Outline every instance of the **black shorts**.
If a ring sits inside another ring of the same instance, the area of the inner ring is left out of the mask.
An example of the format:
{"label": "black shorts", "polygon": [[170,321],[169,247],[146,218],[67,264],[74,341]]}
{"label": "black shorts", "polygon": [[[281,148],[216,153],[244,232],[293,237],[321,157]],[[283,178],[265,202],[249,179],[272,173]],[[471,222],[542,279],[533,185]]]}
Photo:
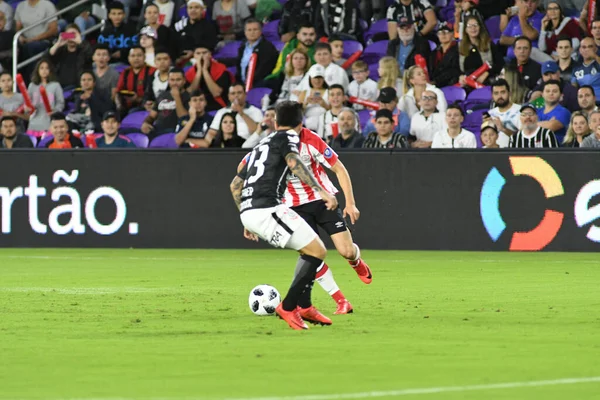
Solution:
{"label": "black shorts", "polygon": [[329,236],[346,231],[347,225],[343,217],[342,211],[338,208],[335,210],[327,210],[325,202],[319,200],[291,208],[296,211],[311,227],[314,231],[318,233],[318,227],[321,227]]}

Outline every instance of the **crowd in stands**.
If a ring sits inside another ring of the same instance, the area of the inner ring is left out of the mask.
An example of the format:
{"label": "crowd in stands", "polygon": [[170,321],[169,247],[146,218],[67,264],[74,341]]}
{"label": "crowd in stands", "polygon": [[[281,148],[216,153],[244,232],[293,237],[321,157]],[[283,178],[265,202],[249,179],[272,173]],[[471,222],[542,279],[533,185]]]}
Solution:
{"label": "crowd in stands", "polygon": [[[569,0],[439,0],[435,5],[426,0],[111,0],[103,10],[95,0],[42,22],[72,4],[71,0],[0,0],[0,148],[33,147],[66,148],[91,147],[126,147],[251,148],[275,129],[274,108],[280,101],[295,100],[305,107],[305,124],[337,150],[349,148],[505,148],[600,147],[600,37],[600,23],[589,16],[599,16],[600,1]],[[19,76],[12,75],[12,57],[22,62],[41,53],[42,58],[19,69]],[[19,38],[18,55],[12,52],[14,33],[26,28]],[[93,29],[104,19],[102,30]]]}

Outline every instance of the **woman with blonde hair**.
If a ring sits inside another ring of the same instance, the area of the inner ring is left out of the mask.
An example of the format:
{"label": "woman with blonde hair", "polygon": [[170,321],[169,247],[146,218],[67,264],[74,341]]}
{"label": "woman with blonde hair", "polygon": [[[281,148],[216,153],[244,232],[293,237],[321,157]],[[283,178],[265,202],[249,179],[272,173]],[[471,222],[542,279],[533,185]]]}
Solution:
{"label": "woman with blonde hair", "polygon": [[396,89],[397,93],[401,93],[402,85],[402,81],[399,76],[399,66],[396,58],[390,56],[386,56],[381,58],[378,65],[378,73],[380,77],[378,84],[378,89],[380,90],[385,87],[391,87]]}
{"label": "woman with blonde hair", "polygon": [[587,120],[586,116],[581,111],[577,111],[572,114],[569,126],[565,136],[561,147],[569,147],[578,148],[586,137],[592,133]]}
{"label": "woman with blonde hair", "polygon": [[310,57],[305,49],[301,48],[297,48],[291,52],[289,56],[289,60],[286,64],[284,69],[285,77],[277,102],[278,103],[286,100],[297,101],[300,91],[296,90],[299,84],[308,71],[311,65]]}
{"label": "woman with blonde hair", "polygon": [[440,113],[445,113],[448,106],[443,92],[435,86],[427,82],[427,77],[424,71],[421,67],[415,65],[407,69],[404,74],[402,91],[403,95],[400,100],[398,107],[400,110],[406,112],[410,118],[421,110],[421,97],[424,91],[430,91],[436,94],[438,102],[437,108]]}

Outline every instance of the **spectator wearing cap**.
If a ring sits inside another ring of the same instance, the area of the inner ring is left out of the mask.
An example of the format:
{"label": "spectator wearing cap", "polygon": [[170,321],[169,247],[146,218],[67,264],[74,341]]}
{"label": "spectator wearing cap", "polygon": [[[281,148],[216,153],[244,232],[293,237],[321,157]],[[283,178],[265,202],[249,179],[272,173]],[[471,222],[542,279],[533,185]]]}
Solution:
{"label": "spectator wearing cap", "polygon": [[50,132],[53,137],[46,145],[47,148],[56,149],[61,149],[84,148],[83,144],[81,140],[73,135],[69,134],[69,128],[64,114],[60,112],[55,112],[50,117],[51,122],[50,125]]}
{"label": "spectator wearing cap", "polygon": [[112,1],[108,6],[108,19],[97,40],[97,44],[106,44],[111,54],[111,62],[115,63],[118,62],[127,63],[129,55],[129,50],[133,47],[139,45],[139,40],[137,32],[132,26],[124,22],[125,16],[125,12],[123,3],[116,1]]}
{"label": "spectator wearing cap", "polygon": [[510,141],[510,137],[514,135],[519,129],[520,125],[520,111],[521,105],[513,103],[511,99],[511,89],[508,82],[504,79],[498,79],[492,83],[492,95],[493,103],[496,107],[490,109],[488,113],[490,117],[488,122],[494,123],[498,132],[498,137],[497,142],[500,147],[504,148],[509,146]]}
{"label": "spectator wearing cap", "polygon": [[66,40],[61,33],[58,40],[48,51],[51,60],[55,67],[58,80],[64,90],[72,89],[78,85],[78,80],[82,72],[92,68],[92,49],[88,41],[82,41],[81,33],[78,26],[74,24],[70,24],[65,28],[65,33],[74,37]]}
{"label": "spectator wearing cap", "polygon": [[168,84],[169,72],[172,68],[172,62],[168,50],[163,48],[159,48],[155,50],[155,57],[156,71],[151,75],[146,88],[144,98],[144,107],[149,113],[157,99],[160,94],[168,89]]}
{"label": "spectator wearing cap", "polygon": [[526,37],[519,37],[514,42],[514,54],[515,58],[508,65],[515,67],[521,76],[524,84],[529,90],[533,89],[541,77],[541,65],[531,59],[532,43],[530,39]]}
{"label": "spectator wearing cap", "polygon": [[[309,70],[309,75],[312,69],[324,69],[323,76],[328,86],[339,84],[344,88],[344,92],[348,90],[349,80],[347,74],[343,68],[333,62],[331,47],[328,43],[319,42],[315,46],[315,52],[314,56],[316,63]],[[299,86],[298,90],[307,90],[309,86],[309,77],[305,76]]]}
{"label": "spectator wearing cap", "polygon": [[145,64],[151,67],[156,67],[155,60],[155,46],[157,38],[157,33],[155,29],[148,26],[146,26],[141,29],[139,37],[140,46],[144,49],[145,57]]}
{"label": "spectator wearing cap", "polygon": [[437,107],[440,112],[445,113],[448,105],[443,92],[435,86],[427,82],[427,78],[424,70],[420,67],[415,65],[411,67],[405,72],[403,82],[403,91],[404,93],[400,100],[399,109],[407,113],[410,118],[421,109],[421,97],[426,90],[436,93],[438,103]]}
{"label": "spectator wearing cap", "polygon": [[558,39],[562,34],[572,39],[572,44],[575,50],[579,49],[579,44],[582,37],[582,33],[576,20],[570,18],[565,15],[559,1],[554,0],[547,3],[546,8],[546,14],[541,22],[541,29],[539,37],[538,46],[540,50],[551,56],[555,55]]}
{"label": "spectator wearing cap", "polygon": [[245,21],[244,28],[245,39],[242,43],[238,51],[236,80],[245,83],[248,78],[248,68],[251,56],[256,53],[257,57],[256,67],[253,80],[253,87],[264,86],[263,80],[271,73],[279,57],[279,53],[272,43],[262,36],[262,23],[255,18],[250,18]]}
{"label": "spectator wearing cap", "polygon": [[446,112],[446,126],[434,134],[431,148],[439,149],[440,148],[477,148],[477,142],[474,134],[471,132],[462,128],[462,124],[464,120],[464,114],[461,108],[457,105],[454,104],[449,106]]}
{"label": "spectator wearing cap", "polygon": [[405,18],[415,24],[415,29],[424,37],[432,35],[438,22],[433,6],[428,0],[396,0],[388,9],[387,14],[389,39],[393,40],[397,38],[399,33],[397,29],[401,23],[401,19]]}
{"label": "spectator wearing cap", "polygon": [[588,118],[593,112],[598,110],[598,106],[596,104],[596,98],[594,90],[591,86],[581,86],[577,91],[577,99],[579,108],[582,113]]}
{"label": "spectator wearing cap", "polygon": [[185,78],[183,70],[175,68],[169,71],[168,81],[169,83],[168,89],[162,92],[157,98],[152,110],[144,121],[141,127],[141,132],[148,135],[152,138],[162,134],[176,132],[177,125],[180,118],[187,114],[187,110],[189,106],[190,95],[185,89]]}
{"label": "spectator wearing cap", "polygon": [[247,103],[244,85],[238,82],[233,84],[229,89],[229,107],[223,108],[216,113],[209,130],[207,134],[207,140],[211,141],[216,138],[221,126],[221,120],[224,114],[231,113],[235,118],[237,130],[236,134],[243,139],[247,139],[256,129],[263,117],[261,110],[254,106]]}
{"label": "spectator wearing cap", "polygon": [[360,14],[358,0],[329,0],[327,1],[319,1],[316,5],[316,12],[315,25],[318,37],[329,37],[332,35],[337,35],[342,37],[346,40],[355,40],[363,43],[363,31],[360,22]]}
{"label": "spectator wearing cap", "polygon": [[199,90],[196,90],[190,93],[190,97],[189,108],[187,114],[180,118],[176,130],[177,134],[175,138],[177,145],[183,148],[188,148],[192,146],[196,147],[205,148],[209,147],[210,143],[205,140],[206,135],[213,120],[211,116],[207,114],[206,109],[207,102],[204,93]]}
{"label": "spectator wearing cap", "polygon": [[400,73],[403,74],[405,70],[416,64],[414,56],[419,55],[423,57],[428,64],[431,52],[430,44],[427,39],[419,33],[416,32],[415,23],[410,17],[405,16],[401,16],[397,23],[397,35],[388,42],[387,51],[387,55],[396,58],[398,62]]}
{"label": "spectator wearing cap", "polygon": [[500,148],[497,142],[499,135],[498,129],[494,123],[490,121],[482,123],[480,134],[482,145],[483,143],[483,148],[488,149],[495,149]]}
{"label": "spectator wearing cap", "polygon": [[521,130],[511,137],[510,146],[512,148],[552,148],[559,147],[556,137],[552,131],[546,128],[539,126],[538,121],[538,113],[535,107],[531,104],[524,104],[520,110],[520,114]]}
{"label": "spectator wearing cap", "polygon": [[328,87],[328,97],[329,109],[319,118],[316,133],[327,142],[334,134],[334,132],[331,125],[337,122],[339,114],[344,107],[344,102],[346,98],[344,90],[342,86],[338,84],[335,84]]}
{"label": "spectator wearing cap", "polygon": [[[516,45],[516,40],[521,37],[527,37],[529,41],[535,43],[536,48],[541,28],[541,22],[543,18],[543,14],[537,10],[538,0],[516,0],[515,7],[519,10],[515,13],[512,7],[507,9],[505,14],[501,14],[501,27],[505,26],[500,39],[499,44],[509,47]],[[513,58],[513,51],[509,48],[508,57]]]}
{"label": "spectator wearing cap", "polygon": [[218,30],[218,35],[219,39],[225,42],[243,38],[244,25],[244,21],[250,17],[251,13],[245,0],[218,0],[214,2],[212,10],[212,20],[216,23]]}
{"label": "spectator wearing cap", "polygon": [[188,17],[183,18],[175,24],[175,30],[177,33],[177,42],[179,45],[178,58],[176,64],[186,62],[193,57],[195,49],[201,46],[211,50],[215,48],[218,41],[217,30],[214,24],[205,18],[206,10],[205,3],[201,0],[187,0],[187,11]]}
{"label": "spectator wearing cap", "polygon": [[[286,44],[282,50],[275,66],[271,74],[265,79],[274,81],[269,85],[274,89],[278,89],[280,86],[284,78],[284,74],[288,55],[298,48],[305,50],[309,58],[311,64],[315,62],[314,57],[315,51],[316,31],[313,25],[309,23],[304,23],[298,26],[298,30],[294,38],[285,41],[282,39]],[[287,2],[291,3],[292,1]]]}
{"label": "spectator wearing cap", "polygon": [[32,148],[33,144],[30,138],[26,134],[17,134],[17,121],[16,117],[10,116],[3,116],[0,120],[0,133],[2,138],[0,141],[0,148],[10,149],[13,148]]}
{"label": "spectator wearing cap", "polygon": [[302,104],[304,108],[305,122],[306,127],[314,131],[318,130],[319,118],[326,112],[329,107],[328,100],[328,86],[324,79],[325,69],[320,65],[315,65],[308,71],[309,82],[309,86],[308,90],[301,90],[297,101]]}
{"label": "spectator wearing cap", "polygon": [[[364,61],[360,60],[353,63],[351,68],[352,70],[353,81],[350,82],[348,92],[349,96],[357,97],[357,98],[370,101],[376,101],[377,99],[379,90],[376,82],[369,78],[370,71],[367,64]],[[365,107],[359,104],[353,104],[353,108],[356,110],[363,110]]]}
{"label": "spectator wearing cap", "polygon": [[442,87],[451,86],[457,83],[461,72],[459,62],[459,56],[457,43],[453,37],[453,24],[446,22],[438,24],[437,35],[440,44],[435,51],[431,53],[429,65],[431,72],[431,83],[438,87]]}
{"label": "spectator wearing cap", "polygon": [[600,93],[600,64],[597,60],[596,54],[597,46],[592,38],[587,37],[582,40],[579,51],[582,59],[580,64],[574,67],[571,83],[579,87],[587,85],[594,88],[595,93]]}
{"label": "spectator wearing cap", "polygon": [[559,141],[563,138],[569,125],[571,114],[567,109],[559,104],[560,99],[562,94],[559,80],[551,80],[544,83],[542,94],[545,103],[544,107],[537,110],[538,116],[538,125],[543,128],[553,131]]}
{"label": "spectator wearing cap", "polygon": [[437,96],[435,92],[431,91],[425,91],[422,96],[421,101],[422,107],[421,111],[413,115],[410,122],[410,135],[411,147],[416,148],[429,148],[432,144],[434,133],[440,131],[444,128],[445,122],[444,115],[437,110]]}
{"label": "spectator wearing cap", "polygon": [[129,56],[128,58],[130,66],[121,72],[116,88],[116,98],[117,110],[123,115],[142,106],[143,97],[150,78],[154,72],[154,69],[146,65],[144,51],[140,46],[135,46],[129,50]]}
{"label": "spectator wearing cap", "polygon": [[339,133],[337,136],[330,139],[329,144],[334,150],[344,149],[361,148],[365,140],[360,131],[359,117],[354,109],[344,107],[338,115],[338,123]]}
{"label": "spectator wearing cap", "polygon": [[[298,35],[302,29],[309,26],[314,29],[316,17],[316,10],[320,0],[289,0],[284,3],[282,13],[278,27],[278,32],[283,43],[287,43],[294,40],[295,38],[299,40]],[[292,47],[287,53],[296,48]]]}
{"label": "spectator wearing cap", "polygon": [[233,77],[225,65],[212,58],[212,49],[206,44],[199,44],[194,50],[192,62],[194,66],[186,72],[185,77],[190,85],[187,91],[192,92],[198,89],[204,93],[206,97],[208,111],[215,111],[227,106],[224,99],[231,85],[234,81]]}
{"label": "spectator wearing cap", "polygon": [[[379,102],[380,110],[385,109],[392,113],[392,120],[393,124],[392,128],[394,133],[398,133],[407,137],[410,134],[411,122],[410,118],[406,112],[404,112],[397,108],[398,100],[397,93],[395,89],[391,87],[381,88],[377,101]],[[368,122],[362,134],[366,135],[376,130],[376,117]]]}
{"label": "spectator wearing cap", "polygon": [[405,136],[394,132],[394,118],[392,112],[387,109],[379,109],[375,115],[375,131],[369,132],[365,141],[363,144],[363,148],[381,148],[385,149],[402,148],[407,148],[408,146],[407,140]]}
{"label": "spectator wearing cap", "polygon": [[132,140],[125,136],[118,134],[120,126],[120,122],[117,112],[110,111],[103,114],[101,126],[103,134],[100,138],[96,139],[96,144],[98,148],[134,148],[136,147]]}
{"label": "spectator wearing cap", "polygon": [[528,101],[532,102],[542,96],[543,87],[546,82],[551,81],[559,81],[562,95],[560,99],[560,104],[571,112],[579,110],[577,99],[577,88],[570,84],[570,82],[562,79],[560,70],[557,63],[554,61],[549,61],[542,64],[542,79],[533,90],[531,95]]}

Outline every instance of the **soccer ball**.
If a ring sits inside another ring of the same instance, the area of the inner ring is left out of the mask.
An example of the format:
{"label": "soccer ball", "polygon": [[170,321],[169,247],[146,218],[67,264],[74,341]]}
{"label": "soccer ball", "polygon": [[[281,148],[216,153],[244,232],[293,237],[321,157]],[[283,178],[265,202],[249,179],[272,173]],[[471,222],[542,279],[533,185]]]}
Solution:
{"label": "soccer ball", "polygon": [[275,314],[275,309],[281,301],[280,293],[273,287],[269,285],[263,284],[264,285],[259,285],[252,289],[249,296],[249,306],[252,312],[256,315],[262,316],[273,315]]}

